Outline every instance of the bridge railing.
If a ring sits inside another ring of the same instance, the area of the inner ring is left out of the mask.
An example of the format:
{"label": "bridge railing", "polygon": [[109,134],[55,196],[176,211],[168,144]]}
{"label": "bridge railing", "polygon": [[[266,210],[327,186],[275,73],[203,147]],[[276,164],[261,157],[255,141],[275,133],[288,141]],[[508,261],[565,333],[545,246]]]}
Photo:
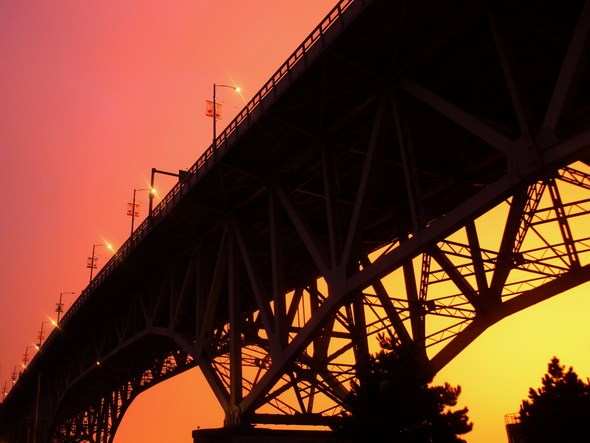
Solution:
{"label": "bridge railing", "polygon": [[[240,135],[242,125],[246,128],[264,112],[267,98],[274,100],[286,90],[291,81],[301,74],[312,60],[327,46],[331,39],[327,38],[329,33],[339,31],[333,26],[338,23],[342,28],[346,24],[343,14],[353,6],[357,7],[358,12],[372,0],[341,0],[288,58],[282,66],[278,69],[234,119],[229,123],[216,139],[188,170],[188,174],[176,184],[153,210],[151,216],[144,220],[83,291],[63,317],[59,326],[65,325],[80,308],[96,289],[117,266],[119,261],[127,256],[131,251],[136,243],[148,233],[153,226],[155,221],[173,208],[183,194],[207,172],[217,152],[227,149]],[[53,340],[57,331],[53,330],[43,345],[48,346]],[[350,21],[357,14],[350,14]]]}

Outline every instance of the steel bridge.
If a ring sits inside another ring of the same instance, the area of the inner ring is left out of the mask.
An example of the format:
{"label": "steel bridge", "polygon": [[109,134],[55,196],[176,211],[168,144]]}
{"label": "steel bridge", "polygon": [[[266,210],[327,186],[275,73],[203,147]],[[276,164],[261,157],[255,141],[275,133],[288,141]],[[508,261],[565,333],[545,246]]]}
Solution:
{"label": "steel bridge", "polygon": [[1,442],[112,442],[126,409],[140,392],[198,365],[225,411],[225,428],[249,424],[327,424],[341,413],[356,366],[378,350],[378,334],[388,334],[399,346],[412,345],[420,349],[434,375],[490,326],[514,313],[590,280],[590,1],[341,0],[227,128],[92,281],[55,329],[0,406]]}

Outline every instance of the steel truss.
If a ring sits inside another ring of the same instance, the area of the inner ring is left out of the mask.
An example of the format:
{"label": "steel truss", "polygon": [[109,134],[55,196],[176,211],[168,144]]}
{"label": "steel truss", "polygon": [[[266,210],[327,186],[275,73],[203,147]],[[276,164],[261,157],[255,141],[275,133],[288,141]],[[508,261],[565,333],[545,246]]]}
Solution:
{"label": "steel truss", "polygon": [[[154,334],[171,340],[165,347],[183,350],[153,362],[154,367],[110,392],[107,397],[59,426],[53,441],[111,441],[126,408],[139,393],[165,378],[199,365],[227,413],[225,425],[232,426],[241,422],[285,424],[327,424],[343,411],[350,381],[355,375],[355,366],[378,350],[377,335],[390,333],[399,344],[416,344],[427,354],[433,374],[437,372],[487,328],[507,316],[589,280],[590,237],[576,234],[587,233],[590,219],[590,168],[582,164],[583,170],[566,166],[553,177],[535,182],[477,218],[466,217],[450,235],[408,249],[403,246],[424,237],[443,220],[432,222],[413,237],[385,245],[365,257],[353,271],[319,262],[328,272],[276,297],[268,296],[280,282],[278,268],[272,271],[274,286],[262,275],[268,263],[257,258],[261,250],[247,241],[248,223],[237,218],[228,223],[221,236],[194,249],[190,260],[183,266],[170,269],[158,288],[137,298],[128,316],[113,317],[105,331],[111,331],[111,337],[102,336],[87,361],[110,361],[109,353],[133,349],[128,341]],[[278,188],[267,197],[286,213],[293,211],[289,221],[300,228],[301,242],[318,246],[317,257],[329,255],[313,240],[313,228],[304,229],[301,214]],[[273,267],[280,267],[280,242],[271,234],[268,254],[274,256]],[[388,261],[386,275],[365,282],[365,273],[375,273]],[[201,287],[210,287],[202,306],[192,296]],[[130,328],[130,318],[142,319]],[[493,239],[487,222],[495,226]],[[113,379],[113,363],[107,377]]]}

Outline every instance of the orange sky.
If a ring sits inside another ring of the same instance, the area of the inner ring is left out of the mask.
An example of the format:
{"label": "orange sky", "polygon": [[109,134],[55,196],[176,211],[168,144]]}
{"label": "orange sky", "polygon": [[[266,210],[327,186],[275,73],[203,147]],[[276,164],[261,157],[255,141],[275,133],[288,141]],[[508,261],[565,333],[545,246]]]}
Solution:
{"label": "orange sky", "polygon": [[[104,238],[117,248],[129,236],[130,222],[125,209],[135,190],[148,187],[151,168],[175,172],[190,167],[212,140],[212,120],[204,116],[204,101],[211,98],[213,83],[240,84],[242,97],[228,89],[218,90],[217,99],[224,104],[224,118],[218,126],[218,133],[224,127],[335,4],[336,0],[306,0],[284,1],[192,0],[150,1],[146,0],[62,1],[27,0],[0,3],[0,187],[2,195],[0,274],[0,387],[9,381],[13,369],[20,364],[27,347],[35,344],[42,322],[52,318],[61,292],[82,292],[90,277],[85,260]],[[506,440],[502,416],[517,411],[530,386],[538,387],[553,354],[584,378],[590,376],[590,337],[587,316],[590,306],[587,285],[508,318],[490,329],[446,368],[435,381],[462,385],[461,403],[468,407],[475,429],[465,437],[469,443],[495,443]],[[219,406],[196,369],[164,383],[141,395],[129,410],[115,439],[116,443],[189,443],[192,429],[222,426],[223,416]],[[173,182],[158,174],[155,185],[164,193]],[[147,208],[147,192],[139,191],[136,197],[142,205],[140,223]],[[108,250],[98,247],[99,267],[108,260]],[[74,295],[64,294],[66,308],[74,301]]]}

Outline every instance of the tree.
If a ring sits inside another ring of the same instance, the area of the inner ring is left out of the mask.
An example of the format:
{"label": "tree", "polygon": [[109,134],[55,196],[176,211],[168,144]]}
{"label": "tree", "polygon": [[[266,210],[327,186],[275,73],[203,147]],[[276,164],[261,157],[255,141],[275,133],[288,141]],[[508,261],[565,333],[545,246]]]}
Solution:
{"label": "tree", "polygon": [[519,411],[521,427],[524,442],[531,443],[566,441],[570,443],[590,441],[590,428],[587,423],[590,418],[590,381],[582,382],[571,366],[566,372],[565,366],[561,365],[559,359],[554,356],[548,364],[548,370],[542,379],[542,386],[538,389],[529,388],[528,400],[523,400]]}
{"label": "tree", "polygon": [[465,441],[457,436],[470,432],[473,425],[468,420],[466,407],[452,412],[449,408],[456,406],[461,390],[460,386],[453,387],[446,383],[442,386],[428,386],[432,379],[420,354],[412,348],[393,348],[391,341],[381,336],[380,342],[383,349],[369,360],[357,373],[357,377],[352,383],[350,394],[346,401],[348,412],[339,426],[334,426],[334,430],[355,442],[367,442],[426,443],[460,443]]}

